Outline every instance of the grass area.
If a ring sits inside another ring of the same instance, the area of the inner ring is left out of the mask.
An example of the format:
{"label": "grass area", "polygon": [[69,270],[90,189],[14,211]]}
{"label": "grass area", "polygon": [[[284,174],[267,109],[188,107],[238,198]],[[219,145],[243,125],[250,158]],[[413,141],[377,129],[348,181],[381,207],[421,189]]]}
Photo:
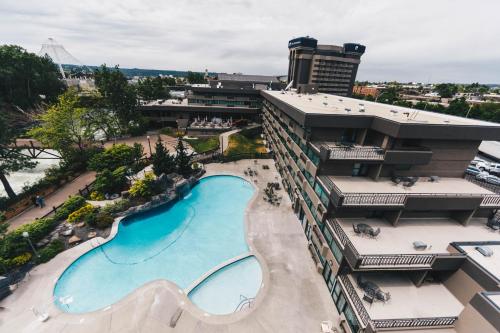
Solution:
{"label": "grass area", "polygon": [[170,136],[175,137],[183,136],[185,134],[181,131],[179,131],[175,128],[169,127],[165,127],[161,129],[160,128],[160,133],[166,135]]}
{"label": "grass area", "polygon": [[188,142],[194,150],[198,153],[202,153],[213,150],[217,149],[219,146],[219,137],[217,136],[211,136],[213,137],[209,137],[194,139],[184,139],[184,141]]}
{"label": "grass area", "polygon": [[267,153],[265,147],[263,143],[263,140],[260,136],[261,132],[261,128],[254,128],[256,129],[243,130],[230,136],[229,139],[229,144],[228,148],[225,153],[226,156],[232,156],[242,154]]}

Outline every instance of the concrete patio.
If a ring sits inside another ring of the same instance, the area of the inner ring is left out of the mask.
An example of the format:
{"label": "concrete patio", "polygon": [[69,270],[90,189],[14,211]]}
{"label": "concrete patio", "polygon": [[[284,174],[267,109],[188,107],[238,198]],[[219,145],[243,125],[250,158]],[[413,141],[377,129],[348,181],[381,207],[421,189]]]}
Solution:
{"label": "concrete patio", "polygon": [[[150,282],[111,306],[99,311],[83,314],[69,314],[57,309],[52,300],[52,292],[57,279],[67,266],[82,254],[106,240],[94,239],[62,253],[49,262],[36,267],[13,294],[0,302],[0,332],[209,332],[320,332],[320,322],[324,320],[338,321],[338,314],[321,276],[317,272],[308,250],[306,240],[299,222],[291,209],[291,201],[282,189],[283,201],[279,207],[271,205],[263,200],[263,190],[269,182],[274,182],[279,176],[272,160],[244,160],[236,162],[223,164],[210,164],[206,166],[207,175],[225,174],[241,176],[254,184],[259,191],[247,208],[246,220],[247,242],[263,264],[263,285],[252,308],[232,315],[218,316],[206,314],[192,304],[183,292],[171,282],[160,280]],[[38,321],[32,311],[32,307],[49,313],[50,319],[43,323]],[[170,327],[171,319],[180,307],[183,311],[174,328]],[[248,177],[242,172],[249,167],[258,171],[258,176]],[[269,165],[269,170],[262,169],[263,164]]]}

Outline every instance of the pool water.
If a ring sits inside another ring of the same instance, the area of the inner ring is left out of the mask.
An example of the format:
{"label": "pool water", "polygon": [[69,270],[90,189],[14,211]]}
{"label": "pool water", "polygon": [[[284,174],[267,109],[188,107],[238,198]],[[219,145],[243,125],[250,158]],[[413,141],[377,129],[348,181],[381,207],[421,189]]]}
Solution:
{"label": "pool water", "polygon": [[262,273],[258,260],[253,256],[251,256],[231,264],[217,271],[202,282],[194,289],[188,295],[192,302],[201,309],[213,314],[230,314],[252,306],[253,300],[259,291],[262,281]]}
{"label": "pool water", "polygon": [[157,209],[122,220],[115,237],[110,241],[88,252],[74,262],[66,269],[57,282],[54,290],[55,302],[64,311],[74,313],[84,313],[104,308],[118,301],[139,287],[153,280],[164,279],[174,282],[183,289],[189,286],[206,272],[225,261],[248,252],[249,249],[245,239],[244,218],[245,209],[254,192],[252,185],[239,177],[227,176],[211,176],[203,179],[182,199],[167,207]]}

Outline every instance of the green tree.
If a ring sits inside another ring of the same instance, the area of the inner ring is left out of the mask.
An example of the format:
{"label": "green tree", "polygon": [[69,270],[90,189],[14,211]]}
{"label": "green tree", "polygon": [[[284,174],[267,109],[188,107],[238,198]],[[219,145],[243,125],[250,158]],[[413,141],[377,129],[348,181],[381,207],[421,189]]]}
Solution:
{"label": "green tree", "polygon": [[206,80],[203,73],[188,71],[187,76],[187,81],[192,84],[199,84],[206,83]]}
{"label": "green tree", "polygon": [[143,157],[143,146],[135,142],[134,145],[130,146],[123,144],[116,144],[100,153],[93,156],[90,160],[88,164],[89,169],[97,171],[101,171],[105,169],[114,170],[122,166],[133,168],[136,163]]}
{"label": "green tree", "polygon": [[59,96],[57,103],[54,104],[43,114],[39,118],[41,125],[30,130],[28,134],[48,146],[60,152],[65,161],[69,162],[74,150],[83,153],[84,149],[94,141],[93,132],[89,130],[88,115],[89,109],[80,106],[78,93],[74,89],[70,89],[63,94]]}
{"label": "green tree", "polygon": [[[163,78],[158,76],[153,78],[148,77],[144,79],[139,81],[137,85],[137,92],[140,97],[145,100],[165,99],[170,97],[168,86],[172,84],[171,78]],[[175,85],[175,78],[174,83]]]}
{"label": "green tree", "polygon": [[466,102],[465,98],[461,98],[452,100],[449,104],[448,108],[444,111],[449,114],[458,116],[465,117],[470,107],[470,105]]}
{"label": "green tree", "polygon": [[9,149],[8,145],[14,141],[14,134],[12,128],[7,125],[8,121],[4,115],[0,114],[0,180],[7,194],[11,198],[15,198],[16,195],[6,177],[11,172],[20,171],[18,170],[25,169],[34,168],[37,163],[32,161],[29,157],[25,156],[14,150]]}
{"label": "green tree", "polygon": [[454,84],[448,83],[443,83],[435,86],[435,91],[443,98],[450,98],[454,96],[458,91],[458,86]]}
{"label": "green tree", "polygon": [[192,173],[191,162],[191,155],[188,154],[182,140],[179,137],[178,142],[176,148],[176,157],[175,159],[178,173],[185,177],[187,177]]}
{"label": "green tree", "polygon": [[153,170],[156,176],[160,176],[162,174],[169,174],[175,171],[176,167],[176,162],[174,157],[170,155],[167,149],[162,142],[160,137],[158,137],[158,140],[155,146],[155,152],[152,156],[152,160]]}
{"label": "green tree", "polygon": [[64,89],[64,84],[59,79],[60,75],[56,66],[50,58],[40,57],[18,46],[12,45],[1,45],[0,50],[0,106],[5,105],[10,105],[14,107],[29,108],[34,106],[43,101],[50,102],[55,101],[57,97]]}
{"label": "green tree", "polygon": [[107,107],[106,102],[102,96],[98,93],[91,94],[80,97],[80,105],[88,109],[87,118],[89,129],[92,133],[101,132],[103,133],[107,140],[122,135],[122,130],[120,120],[114,111]]}
{"label": "green tree", "polygon": [[94,74],[96,87],[104,99],[105,105],[114,112],[120,121],[121,126],[125,129],[128,128],[130,122],[136,119],[137,117],[135,110],[137,105],[136,92],[134,87],[128,84],[127,79],[117,66],[110,70],[106,65],[102,65],[100,68],[95,70]]}

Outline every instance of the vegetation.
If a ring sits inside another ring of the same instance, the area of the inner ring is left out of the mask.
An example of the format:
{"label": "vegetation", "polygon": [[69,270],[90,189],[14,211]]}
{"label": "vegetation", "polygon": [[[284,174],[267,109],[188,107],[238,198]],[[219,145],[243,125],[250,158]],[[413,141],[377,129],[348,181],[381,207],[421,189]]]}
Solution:
{"label": "vegetation", "polygon": [[10,172],[14,172],[23,169],[31,168],[35,167],[37,163],[33,162],[29,157],[20,154],[5,147],[14,141],[14,134],[11,127],[7,125],[7,118],[0,113],[0,180],[8,196],[12,199],[16,198],[16,194],[13,190],[6,176],[8,176]]}
{"label": "vegetation", "polygon": [[445,98],[450,98],[454,96],[458,91],[458,86],[454,84],[448,83],[445,83],[441,84],[436,84],[435,89],[440,96],[440,97]]}
{"label": "vegetation", "polygon": [[54,220],[60,221],[65,219],[73,212],[77,210],[86,205],[86,199],[81,196],[76,195],[71,197],[64,202],[62,206],[58,209],[57,210],[54,216]]}
{"label": "vegetation", "polygon": [[199,84],[206,83],[206,80],[203,73],[195,72],[188,71],[187,76],[187,81],[191,84]]}
{"label": "vegetation", "polygon": [[47,262],[64,250],[64,244],[61,240],[57,239],[51,242],[45,247],[39,251],[39,257],[36,259],[37,263],[43,263]]}
{"label": "vegetation", "polygon": [[88,126],[87,119],[88,109],[80,106],[80,103],[77,91],[73,89],[70,89],[58,97],[58,101],[49,108],[46,113],[42,114],[39,118],[41,125],[30,130],[28,134],[43,143],[47,146],[59,151],[66,162],[72,162],[72,158],[76,149],[77,154],[82,154],[85,148],[93,142],[94,137]]}
{"label": "vegetation", "polygon": [[83,221],[87,215],[91,214],[94,210],[94,207],[90,204],[86,204],[86,205],[73,212],[68,216],[67,221],[70,223],[75,223]]}
{"label": "vegetation", "polygon": [[143,148],[141,144],[135,143],[132,147],[124,144],[117,144],[90,158],[88,165],[89,169],[97,171],[101,171],[106,169],[110,170],[114,170],[120,167],[125,166],[135,169],[143,155]]}
{"label": "vegetation", "polygon": [[60,75],[56,66],[50,58],[40,57],[18,46],[12,45],[2,45],[0,48],[0,62],[1,66],[0,73],[0,108],[6,107],[16,109],[20,108],[23,109],[32,108],[43,102],[53,102],[64,89],[64,85],[59,79]]}
{"label": "vegetation", "polygon": [[260,128],[249,129],[243,130],[230,136],[229,137],[229,144],[228,148],[225,152],[225,155],[229,157],[238,155],[242,154],[246,154],[267,153],[261,137],[260,136]]}
{"label": "vegetation", "polygon": [[94,184],[92,186],[95,192],[92,192],[91,197],[92,200],[92,194],[94,194],[94,198],[95,200],[99,199],[104,200],[103,194],[109,194],[118,193],[125,189],[128,183],[127,173],[127,169],[125,166],[121,166],[112,171],[105,169],[97,174]]}
{"label": "vegetation", "polygon": [[175,159],[177,168],[177,172],[181,175],[185,177],[187,177],[192,174],[191,161],[191,155],[188,155],[187,151],[182,141],[179,137],[178,142],[176,148],[176,157]]}
{"label": "vegetation", "polygon": [[137,85],[137,93],[139,97],[145,100],[166,99],[170,97],[170,95],[168,87],[176,84],[175,78],[157,76],[153,78],[149,77],[139,81]]}
{"label": "vegetation", "polygon": [[154,188],[155,178],[153,174],[151,173],[147,173],[143,179],[138,180],[134,182],[129,190],[130,196],[134,198],[148,198],[152,196],[154,192]]}
{"label": "vegetation", "polygon": [[162,142],[160,137],[158,137],[158,140],[155,146],[155,153],[151,157],[152,161],[152,165],[153,171],[156,176],[160,176],[162,174],[169,174],[175,171],[176,168],[175,159],[174,157],[170,155],[167,149]]}
{"label": "vegetation", "polygon": [[120,121],[122,128],[127,129],[129,126],[131,121],[137,120],[137,113],[134,111],[137,105],[136,92],[134,87],[128,84],[127,79],[123,73],[119,70],[118,66],[112,69],[108,68],[106,65],[102,65],[100,68],[95,70],[94,75],[96,87],[103,98],[103,104],[108,108],[114,112]]}
{"label": "vegetation", "polygon": [[194,139],[184,139],[184,141],[188,142],[194,150],[198,153],[203,153],[215,150],[219,148],[219,137],[217,136],[211,136],[213,137],[209,137]]}

